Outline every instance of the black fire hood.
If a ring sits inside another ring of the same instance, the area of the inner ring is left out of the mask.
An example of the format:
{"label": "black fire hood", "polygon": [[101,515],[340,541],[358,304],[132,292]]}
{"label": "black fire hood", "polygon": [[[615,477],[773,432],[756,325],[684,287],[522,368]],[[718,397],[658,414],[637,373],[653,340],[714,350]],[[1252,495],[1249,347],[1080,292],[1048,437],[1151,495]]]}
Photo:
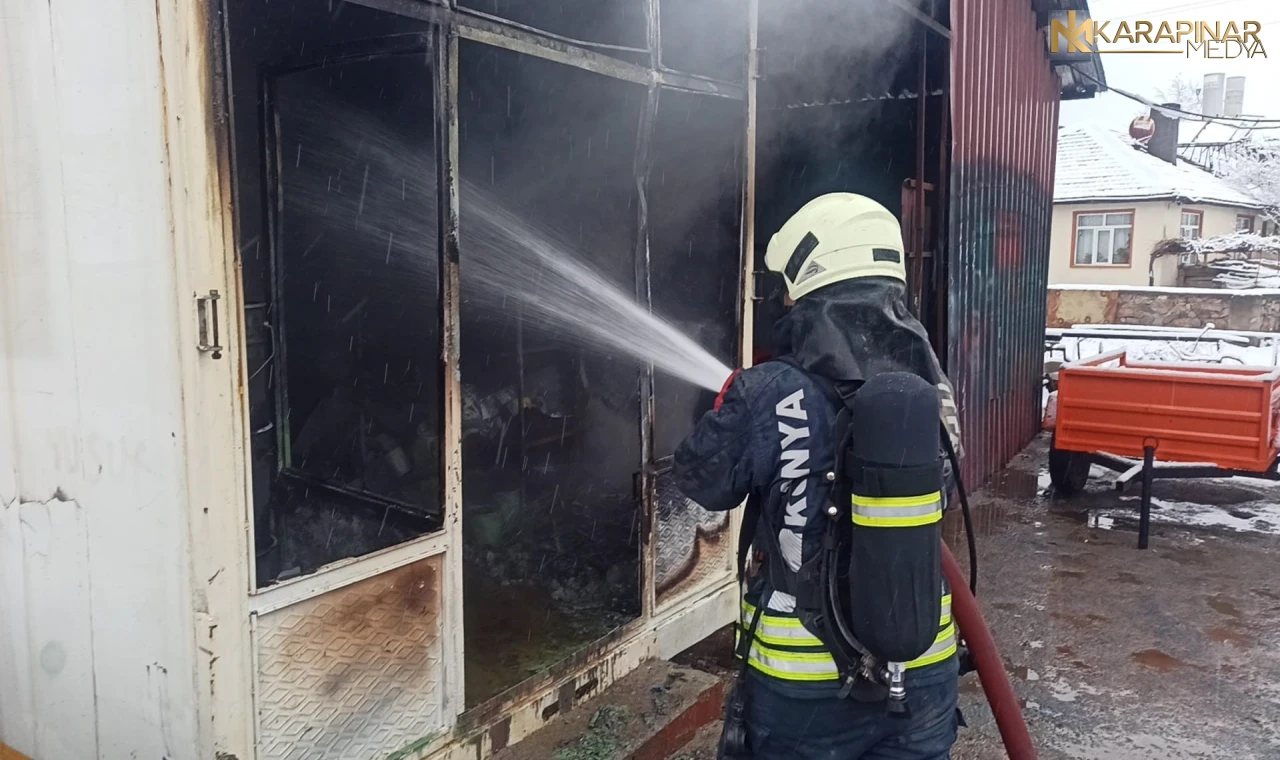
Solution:
{"label": "black fire hood", "polygon": [[806,370],[840,384],[863,382],[883,372],[912,372],[935,386],[947,382],[922,324],[909,312],[904,302],[905,285],[891,278],[876,277],[839,282],[800,297],[790,311],[774,324],[774,344],[778,356],[790,356]]}

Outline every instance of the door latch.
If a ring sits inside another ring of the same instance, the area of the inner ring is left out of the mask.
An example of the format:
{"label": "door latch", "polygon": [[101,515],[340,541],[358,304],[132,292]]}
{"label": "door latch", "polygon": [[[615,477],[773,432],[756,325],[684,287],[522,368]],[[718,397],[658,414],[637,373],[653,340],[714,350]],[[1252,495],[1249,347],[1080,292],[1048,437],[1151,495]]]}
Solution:
{"label": "door latch", "polygon": [[217,360],[222,357],[223,347],[220,342],[220,333],[218,317],[218,303],[221,297],[218,290],[210,290],[208,295],[196,295],[198,319],[198,340],[197,349],[202,352],[209,353],[212,359]]}

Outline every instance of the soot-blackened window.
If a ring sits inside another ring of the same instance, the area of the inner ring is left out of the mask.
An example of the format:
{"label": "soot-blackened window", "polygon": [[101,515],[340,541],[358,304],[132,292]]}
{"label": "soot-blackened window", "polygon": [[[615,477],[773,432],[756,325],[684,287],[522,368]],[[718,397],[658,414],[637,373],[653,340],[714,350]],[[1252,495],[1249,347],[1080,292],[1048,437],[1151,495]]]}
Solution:
{"label": "soot-blackened window", "polygon": [[439,513],[439,323],[434,128],[430,71],[420,54],[347,63],[276,78],[274,102],[280,172],[277,264],[278,328],[286,351],[283,358],[285,470],[311,482],[353,490],[413,513]]}
{"label": "soot-blackened window", "polygon": [[[228,2],[237,186],[237,220],[245,291],[257,578],[259,587],[311,572],[330,562],[367,554],[437,529],[441,521],[441,390],[435,168],[437,145],[430,29],[419,23],[343,3],[303,0],[289,5],[253,0]],[[353,42],[368,54],[349,57]]]}
{"label": "soot-blackened window", "polygon": [[635,300],[636,185],[634,163],[644,88],[574,68],[464,41],[460,58],[461,231],[464,559],[467,702],[474,705],[541,671],[636,616],[640,610],[639,558],[640,514],[635,478],[643,463],[640,446],[639,362],[601,344],[598,328],[618,316],[601,303]]}

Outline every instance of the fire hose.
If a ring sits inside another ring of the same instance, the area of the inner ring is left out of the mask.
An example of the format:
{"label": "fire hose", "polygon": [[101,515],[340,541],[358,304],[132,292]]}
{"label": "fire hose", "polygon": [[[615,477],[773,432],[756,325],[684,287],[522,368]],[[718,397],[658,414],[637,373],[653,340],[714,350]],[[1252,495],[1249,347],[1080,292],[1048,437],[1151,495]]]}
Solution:
{"label": "fire hose", "polygon": [[981,685],[996,720],[1008,757],[1012,760],[1037,760],[1037,755],[1019,705],[1004,667],[1003,662],[977,603],[954,556],[944,542],[942,546],[943,571],[952,589],[953,603],[953,614],[980,678]]}
{"label": "fire hose", "polygon": [[1000,732],[1001,741],[1005,741],[1005,753],[1013,760],[1036,760],[1036,749],[1014,692],[1002,659],[978,605],[978,542],[973,529],[973,513],[969,508],[969,495],[965,494],[964,479],[960,475],[960,459],[951,443],[951,437],[943,426],[942,445],[955,476],[956,495],[960,497],[960,511],[964,517],[964,533],[969,545],[969,580],[965,581],[964,574],[946,542],[942,540],[942,571],[951,587],[951,610],[978,675]]}
{"label": "fire hose", "polygon": [[976,542],[971,512],[960,471],[959,459],[948,435],[944,429],[942,439],[946,454],[952,465],[957,493],[961,505],[969,551],[970,577],[966,580],[958,563],[944,540],[941,545],[943,571],[952,591],[952,609],[954,618],[979,676],[981,685],[997,723],[1009,760],[1037,760],[1037,755],[1019,705],[998,651],[976,600],[977,562]]}

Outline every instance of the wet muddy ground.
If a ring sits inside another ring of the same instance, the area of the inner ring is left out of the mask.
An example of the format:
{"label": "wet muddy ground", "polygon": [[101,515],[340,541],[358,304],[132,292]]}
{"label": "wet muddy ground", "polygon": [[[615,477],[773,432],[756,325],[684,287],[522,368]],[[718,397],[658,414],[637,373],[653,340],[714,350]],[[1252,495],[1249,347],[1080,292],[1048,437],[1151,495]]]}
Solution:
{"label": "wet muddy ground", "polygon": [[[1143,760],[1244,760],[1280,757],[1280,534],[1270,517],[1280,511],[1280,487],[1258,481],[1157,481],[1151,550],[1136,550],[1136,494],[1117,494],[1099,471],[1084,494],[1068,500],[1052,497],[1044,471],[1048,444],[1036,442],[973,500],[980,556],[979,596],[1043,759]],[[970,728],[963,731],[955,753],[956,760],[1004,759],[996,727],[974,674],[961,681],[962,705]],[[965,553],[959,525],[949,525],[949,540],[963,564]]]}

